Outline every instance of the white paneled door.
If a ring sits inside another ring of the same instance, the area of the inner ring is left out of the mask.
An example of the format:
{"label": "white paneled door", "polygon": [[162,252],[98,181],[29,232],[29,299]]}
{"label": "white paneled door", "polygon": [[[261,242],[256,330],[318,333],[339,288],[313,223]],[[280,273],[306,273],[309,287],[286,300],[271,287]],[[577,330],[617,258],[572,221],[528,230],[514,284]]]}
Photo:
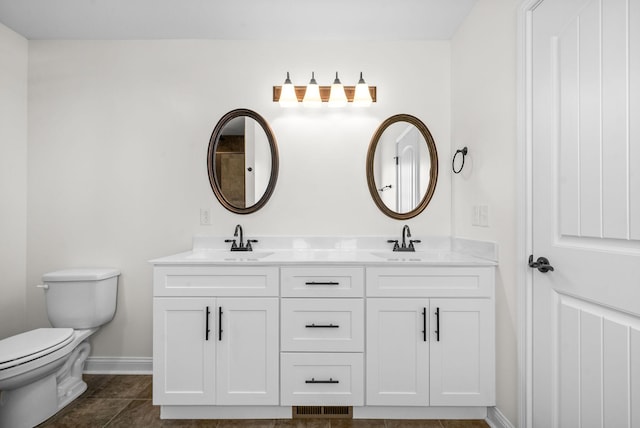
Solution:
{"label": "white paneled door", "polygon": [[[533,154],[533,348],[533,426],[542,428],[561,427],[640,427],[640,0],[541,0],[531,13],[532,45],[531,125]],[[542,264],[544,256],[555,270],[535,269],[535,263]]]}

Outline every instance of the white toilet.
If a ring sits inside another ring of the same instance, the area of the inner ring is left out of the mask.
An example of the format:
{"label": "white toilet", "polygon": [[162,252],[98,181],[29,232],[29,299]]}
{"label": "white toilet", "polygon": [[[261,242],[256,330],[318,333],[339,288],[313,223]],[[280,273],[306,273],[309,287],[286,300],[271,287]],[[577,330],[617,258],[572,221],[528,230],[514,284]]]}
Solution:
{"label": "white toilet", "polygon": [[71,269],[44,274],[43,279],[45,294],[48,317],[53,328],[40,328],[0,340],[0,427],[32,427],[46,420],[85,391],[87,386],[82,377],[84,363],[91,349],[87,340],[100,326],[112,320],[116,310],[118,270],[109,268]]}

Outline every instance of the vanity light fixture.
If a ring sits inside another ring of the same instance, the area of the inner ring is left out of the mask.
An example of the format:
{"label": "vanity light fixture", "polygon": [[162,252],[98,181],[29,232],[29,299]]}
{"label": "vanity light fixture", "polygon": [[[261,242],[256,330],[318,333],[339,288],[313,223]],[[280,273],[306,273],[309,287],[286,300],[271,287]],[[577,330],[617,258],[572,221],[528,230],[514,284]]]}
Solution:
{"label": "vanity light fixture", "polygon": [[348,102],[344,87],[338,77],[338,72],[336,72],[336,76],[334,81],[331,86],[329,99],[328,106],[333,108],[337,108],[346,106]]}
{"label": "vanity light fixture", "polygon": [[362,72],[360,72],[360,78],[358,84],[356,85],[355,92],[353,99],[354,106],[365,107],[370,106],[372,102],[372,98],[369,89],[369,87],[364,80]]}
{"label": "vanity light fixture", "polygon": [[[314,72],[308,86],[297,86],[292,84],[289,75],[287,71],[287,78],[282,86],[273,86],[273,101],[278,103],[283,107],[296,107],[301,101],[305,107],[320,107],[323,102],[327,102],[331,107],[341,107],[349,103],[359,106],[368,106],[377,101],[377,88],[374,86],[369,86],[365,83],[361,72],[358,86],[343,86],[336,71],[336,78],[331,86],[320,86],[316,83]],[[342,91],[339,91],[339,87],[342,87]]]}
{"label": "vanity light fixture", "polygon": [[289,72],[287,72],[287,76],[281,90],[280,96],[278,101],[281,107],[288,108],[293,107],[297,107],[298,103],[298,99],[295,88],[290,79]]}
{"label": "vanity light fixture", "polygon": [[320,95],[319,86],[315,79],[314,72],[312,72],[312,77],[309,83],[306,88],[305,94],[303,100],[303,106],[317,108],[322,106],[322,100]]}

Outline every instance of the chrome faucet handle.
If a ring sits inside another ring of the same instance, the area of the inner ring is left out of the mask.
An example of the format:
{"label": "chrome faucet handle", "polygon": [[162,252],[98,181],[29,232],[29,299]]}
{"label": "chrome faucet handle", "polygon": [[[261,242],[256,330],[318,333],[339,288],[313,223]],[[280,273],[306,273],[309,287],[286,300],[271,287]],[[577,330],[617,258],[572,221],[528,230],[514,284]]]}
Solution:
{"label": "chrome faucet handle", "polygon": [[251,244],[253,243],[257,243],[259,241],[255,239],[247,239],[246,250],[249,251],[253,251],[253,249]]}
{"label": "chrome faucet handle", "polygon": [[393,251],[397,251],[399,248],[398,240],[387,240],[388,243],[394,243],[393,250]]}

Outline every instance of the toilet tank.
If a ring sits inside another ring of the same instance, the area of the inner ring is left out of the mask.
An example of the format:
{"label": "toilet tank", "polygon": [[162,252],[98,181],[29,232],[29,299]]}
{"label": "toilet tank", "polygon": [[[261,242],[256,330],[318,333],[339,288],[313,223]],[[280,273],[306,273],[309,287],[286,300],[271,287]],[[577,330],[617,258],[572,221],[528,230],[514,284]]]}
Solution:
{"label": "toilet tank", "polygon": [[112,320],[115,314],[117,297],[117,281],[120,274],[119,270],[111,268],[83,268],[57,271],[45,274],[42,278],[43,282],[46,286],[45,294],[48,317],[53,327],[67,327],[77,329],[84,329],[98,327]]}

